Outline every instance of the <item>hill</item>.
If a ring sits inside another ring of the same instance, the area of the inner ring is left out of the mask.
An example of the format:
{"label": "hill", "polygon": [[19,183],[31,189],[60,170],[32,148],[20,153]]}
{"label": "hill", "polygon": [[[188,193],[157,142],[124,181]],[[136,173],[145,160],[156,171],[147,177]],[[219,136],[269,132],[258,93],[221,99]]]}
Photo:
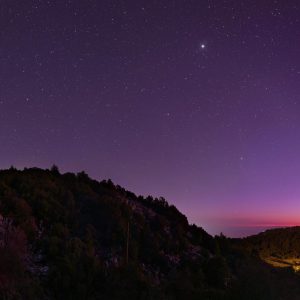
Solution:
{"label": "hill", "polygon": [[262,260],[274,266],[274,267],[291,268],[296,271],[300,271],[300,227],[292,227],[271,229],[256,235],[243,239],[243,246],[249,251],[256,252]]}
{"label": "hill", "polygon": [[20,171],[13,168],[0,171],[0,299],[7,299],[179,299],[297,299],[300,292],[300,280],[298,275],[289,269],[275,269],[261,261],[257,253],[249,248],[250,242],[232,240],[222,236],[212,237],[201,228],[189,223],[186,217],[164,199],[138,196],[113,183],[109,180],[100,182],[92,180],[85,172],[61,174],[55,165],[51,170],[33,168]]}

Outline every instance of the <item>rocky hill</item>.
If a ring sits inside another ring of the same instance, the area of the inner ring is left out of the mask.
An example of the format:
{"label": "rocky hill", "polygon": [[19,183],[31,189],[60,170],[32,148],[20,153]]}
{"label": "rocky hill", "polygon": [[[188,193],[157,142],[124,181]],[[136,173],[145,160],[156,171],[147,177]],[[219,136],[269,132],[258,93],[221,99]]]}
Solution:
{"label": "rocky hill", "polygon": [[206,233],[202,228],[189,224],[186,217],[164,199],[138,196],[114,184],[110,180],[100,182],[90,179],[85,172],[61,174],[55,165],[50,171],[34,168],[21,170],[12,169],[0,171],[0,299],[176,299],[297,299],[300,292],[300,280],[296,273],[281,269],[274,269],[260,260],[257,254],[244,243],[233,241],[223,236],[213,237]]}

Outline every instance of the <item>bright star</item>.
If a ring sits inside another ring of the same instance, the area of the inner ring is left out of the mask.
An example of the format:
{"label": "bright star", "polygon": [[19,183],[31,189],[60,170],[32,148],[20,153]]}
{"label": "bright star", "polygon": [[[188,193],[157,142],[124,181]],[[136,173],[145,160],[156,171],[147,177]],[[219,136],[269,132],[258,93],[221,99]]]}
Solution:
{"label": "bright star", "polygon": [[205,44],[201,44],[200,48],[201,46],[201,49],[204,49],[206,47]]}

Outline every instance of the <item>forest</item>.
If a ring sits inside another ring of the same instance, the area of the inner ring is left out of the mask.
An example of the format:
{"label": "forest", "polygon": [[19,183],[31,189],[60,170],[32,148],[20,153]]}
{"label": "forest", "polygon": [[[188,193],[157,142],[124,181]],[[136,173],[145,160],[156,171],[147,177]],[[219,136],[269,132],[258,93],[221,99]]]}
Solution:
{"label": "forest", "polygon": [[71,299],[160,299],[164,300],[187,299],[223,299],[276,299],[299,299],[300,287],[300,276],[291,268],[277,268],[267,263],[262,258],[269,256],[283,258],[300,258],[300,228],[271,230],[245,239],[231,239],[221,235],[213,237],[200,227],[189,223],[186,217],[163,198],[158,198],[138,196],[115,184],[110,180],[98,181],[91,179],[85,172],[61,174],[58,167],[54,166],[50,169],[28,168],[20,171],[13,167],[0,171],[0,299]]}

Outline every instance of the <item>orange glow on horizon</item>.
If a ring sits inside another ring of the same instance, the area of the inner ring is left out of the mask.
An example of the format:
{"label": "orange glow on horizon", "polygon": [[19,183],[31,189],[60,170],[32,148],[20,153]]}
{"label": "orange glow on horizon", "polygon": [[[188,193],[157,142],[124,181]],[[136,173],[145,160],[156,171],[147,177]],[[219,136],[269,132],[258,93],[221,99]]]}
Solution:
{"label": "orange glow on horizon", "polygon": [[238,215],[207,216],[203,217],[200,216],[196,218],[202,223],[210,224],[214,223],[219,225],[217,226],[234,227],[289,227],[300,226],[300,216],[293,216],[274,214],[265,214],[261,213],[256,215],[252,214],[252,215],[242,213]]}

